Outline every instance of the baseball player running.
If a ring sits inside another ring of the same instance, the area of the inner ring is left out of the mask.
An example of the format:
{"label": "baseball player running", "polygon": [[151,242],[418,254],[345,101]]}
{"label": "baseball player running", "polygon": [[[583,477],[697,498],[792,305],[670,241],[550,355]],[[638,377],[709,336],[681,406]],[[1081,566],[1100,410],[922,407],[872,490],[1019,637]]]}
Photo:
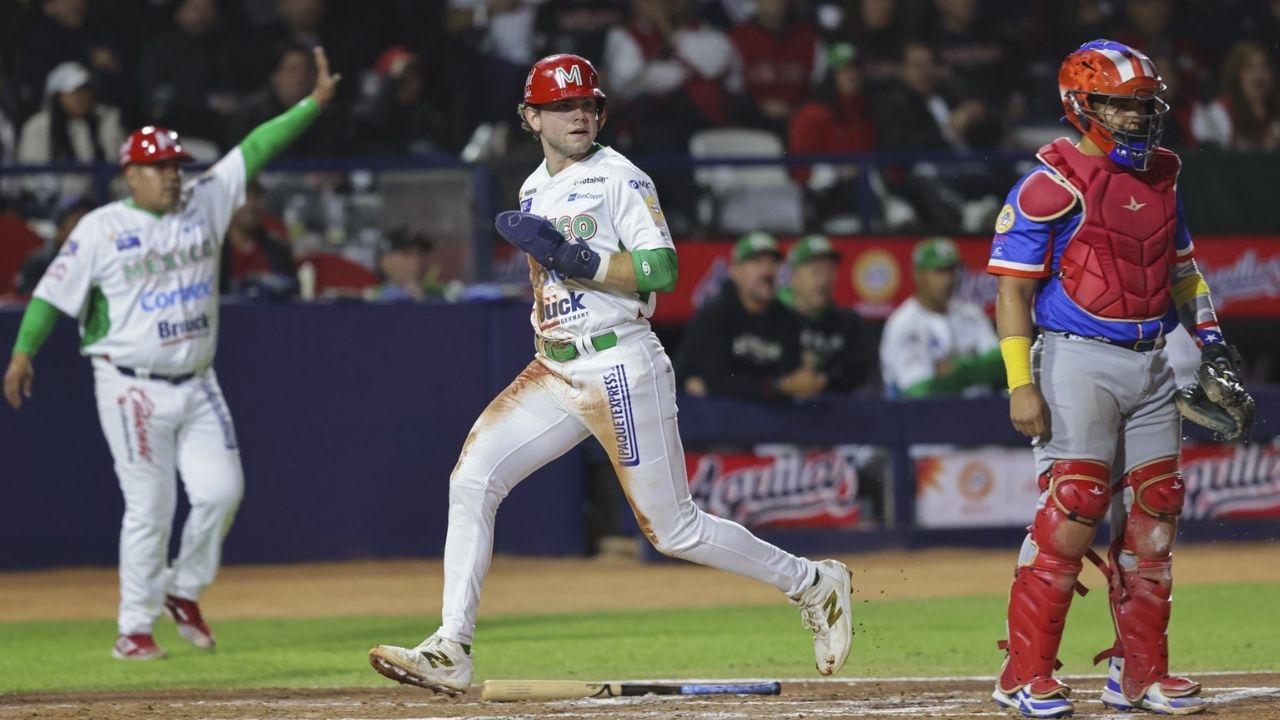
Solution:
{"label": "baseball player running", "polygon": [[[37,286],[22,321],[4,381],[5,398],[16,409],[32,396],[34,356],[54,326],[59,312],[78,318],[82,353],[92,360],[99,415],[125,502],[119,557],[121,598],[114,658],[145,661],[166,656],[153,640],[152,625],[164,609],[174,617],[180,635],[193,646],[212,650],[216,641],[196,602],[216,576],[223,540],[243,494],[243,476],[233,424],[212,366],[218,327],[218,267],[221,245],[233,211],[244,202],[247,181],[309,126],[332,99],[340,76],[331,74],[322,48],[314,49],[318,73],[312,94],[284,113],[258,127],[202,175],[184,184],[181,164],[192,159],[173,130],[148,125],[130,134],[120,149],[119,160],[131,197],[98,208],[82,218]],[[192,508],[183,529],[178,557],[169,565],[166,561],[176,501],[175,468],[180,474]]]}
{"label": "baseball player running", "polygon": [[[998,276],[997,327],[1010,390],[1010,417],[1015,428],[1032,438],[1042,493],[1018,561],[1008,604],[1006,658],[992,697],[1027,717],[1067,717],[1074,711],[1067,686],[1053,676],[1062,630],[1086,553],[1107,574],[1116,641],[1096,659],[1109,658],[1109,679],[1101,695],[1105,706],[1183,715],[1204,710],[1198,682],[1169,675],[1167,626],[1170,618],[1172,547],[1185,490],[1179,474],[1180,410],[1233,440],[1246,432],[1253,404],[1236,379],[1236,367],[1218,325],[1207,284],[1197,268],[1177,186],[1179,157],[1160,146],[1163,120],[1169,109],[1157,70],[1146,56],[1120,43],[1097,39],[1081,46],[1060,65],[1059,88],[1067,119],[1083,136],[1076,145],[1062,138],[1039,149],[1039,165],[1015,184],[997,220],[988,269]],[[1201,355],[1198,386],[1177,391],[1172,370],[1161,348],[1180,322],[1197,340]],[[1089,546],[1109,507],[1114,539],[1107,562],[1092,554]],[[1032,310],[1041,336],[1032,346]]]}
{"label": "baseball player running", "polygon": [[524,127],[540,140],[546,161],[528,177],[520,192],[520,210],[500,213],[496,226],[505,238],[530,254],[536,358],[480,415],[465,442],[451,478],[441,627],[415,648],[376,645],[368,655],[374,669],[393,680],[456,696],[469,686],[473,672],[471,651],[481,584],[489,567],[497,506],[519,481],[592,435],[607,451],[644,534],[664,554],[742,574],[776,587],[801,608],[805,625],[812,630],[818,672],[827,676],[842,668],[851,646],[850,572],[835,559],[814,563],[762,542],[738,524],[705,514],[691,501],[678,429],[673,367],[649,324],[657,292],[671,290],[677,281],[676,253],[651,179],[620,154],[594,142],[606,118],[606,98],[592,64],[580,56],[563,54],[542,58],[529,73],[519,111]]}

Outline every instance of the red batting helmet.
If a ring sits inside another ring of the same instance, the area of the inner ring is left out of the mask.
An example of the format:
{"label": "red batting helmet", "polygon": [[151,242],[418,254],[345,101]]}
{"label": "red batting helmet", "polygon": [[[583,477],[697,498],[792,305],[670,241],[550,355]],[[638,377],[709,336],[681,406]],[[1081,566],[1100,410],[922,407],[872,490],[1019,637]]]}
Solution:
{"label": "red batting helmet", "polygon": [[527,105],[540,105],[573,98],[595,97],[602,108],[607,95],[599,87],[598,74],[591,62],[580,56],[571,54],[557,54],[543,58],[534,64],[526,80],[523,102]]}
{"label": "red batting helmet", "polygon": [[[1084,44],[1064,60],[1059,70],[1059,90],[1068,121],[1118,164],[1138,170],[1146,170],[1162,138],[1164,117],[1170,109],[1164,98],[1166,87],[1150,59],[1142,53],[1124,44],[1107,40],[1096,40]],[[1099,113],[1108,103],[1118,99],[1139,101],[1141,110],[1137,116],[1135,126],[1123,127],[1108,123],[1107,118]]]}
{"label": "red batting helmet", "polygon": [[184,162],[191,162],[195,159],[183,149],[179,136],[175,131],[159,126],[144,126],[130,134],[121,145],[119,152],[119,164],[122,168],[130,164],[147,164],[172,159],[178,159]]}

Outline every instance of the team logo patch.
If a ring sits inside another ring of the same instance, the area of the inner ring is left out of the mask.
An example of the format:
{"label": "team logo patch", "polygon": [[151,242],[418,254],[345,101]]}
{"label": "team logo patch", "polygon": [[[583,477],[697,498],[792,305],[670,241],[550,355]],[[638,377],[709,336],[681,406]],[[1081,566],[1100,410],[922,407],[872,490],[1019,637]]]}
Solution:
{"label": "team logo patch", "polygon": [[664,216],[662,211],[658,204],[657,198],[652,195],[645,195],[645,202],[654,220],[660,222],[664,221]]}
{"label": "team logo patch", "polygon": [[533,197],[528,197],[521,199],[520,204],[520,211],[526,213],[531,212]]}
{"label": "team logo patch", "polygon": [[619,465],[629,467],[637,466],[640,460],[636,443],[636,432],[625,366],[617,365],[608,371],[603,377]]}
{"label": "team logo patch", "polygon": [[123,251],[128,249],[141,247],[141,241],[139,236],[135,234],[123,234],[116,238],[115,244],[117,251]]}
{"label": "team logo patch", "polygon": [[1011,204],[1005,204],[998,215],[995,226],[996,233],[1006,233],[1013,227],[1016,217],[1014,209]]}
{"label": "team logo patch", "polygon": [[69,238],[62,246],[59,251],[58,256],[63,257],[72,257],[77,254],[79,247],[78,241]]}

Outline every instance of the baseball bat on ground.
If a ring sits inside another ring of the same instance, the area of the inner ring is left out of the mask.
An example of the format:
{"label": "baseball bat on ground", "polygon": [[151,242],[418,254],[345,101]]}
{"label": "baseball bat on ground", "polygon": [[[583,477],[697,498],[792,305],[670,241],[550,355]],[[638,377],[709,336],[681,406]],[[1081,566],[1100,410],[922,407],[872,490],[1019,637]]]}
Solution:
{"label": "baseball bat on ground", "polygon": [[777,695],[782,691],[778,681],[766,682],[718,684],[690,683],[646,683],[561,681],[547,680],[486,680],[483,685],[482,700],[489,701],[550,700],[639,696],[647,694],[668,695],[720,695],[724,694]]}

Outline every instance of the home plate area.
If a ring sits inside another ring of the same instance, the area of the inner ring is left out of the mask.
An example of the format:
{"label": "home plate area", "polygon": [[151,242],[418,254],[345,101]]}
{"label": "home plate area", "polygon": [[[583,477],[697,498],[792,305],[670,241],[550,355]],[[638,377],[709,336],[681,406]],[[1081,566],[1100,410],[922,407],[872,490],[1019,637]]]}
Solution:
{"label": "home plate area", "polygon": [[[1001,709],[990,700],[991,678],[889,678],[879,679],[783,680],[781,696],[650,696],[546,702],[481,702],[478,686],[459,698],[445,698],[417,688],[178,691],[135,693],[36,694],[0,696],[0,720],[71,718],[118,719],[161,718],[176,720],[426,720],[460,718],[480,720],[548,717],[594,719],[771,720],[810,718],[932,718],[1019,717]],[[1206,688],[1208,717],[1259,720],[1280,720],[1280,673],[1197,673]],[[1075,689],[1076,718],[1110,718],[1141,717],[1106,710],[1097,699],[1104,678],[1091,676],[1067,679]]]}

